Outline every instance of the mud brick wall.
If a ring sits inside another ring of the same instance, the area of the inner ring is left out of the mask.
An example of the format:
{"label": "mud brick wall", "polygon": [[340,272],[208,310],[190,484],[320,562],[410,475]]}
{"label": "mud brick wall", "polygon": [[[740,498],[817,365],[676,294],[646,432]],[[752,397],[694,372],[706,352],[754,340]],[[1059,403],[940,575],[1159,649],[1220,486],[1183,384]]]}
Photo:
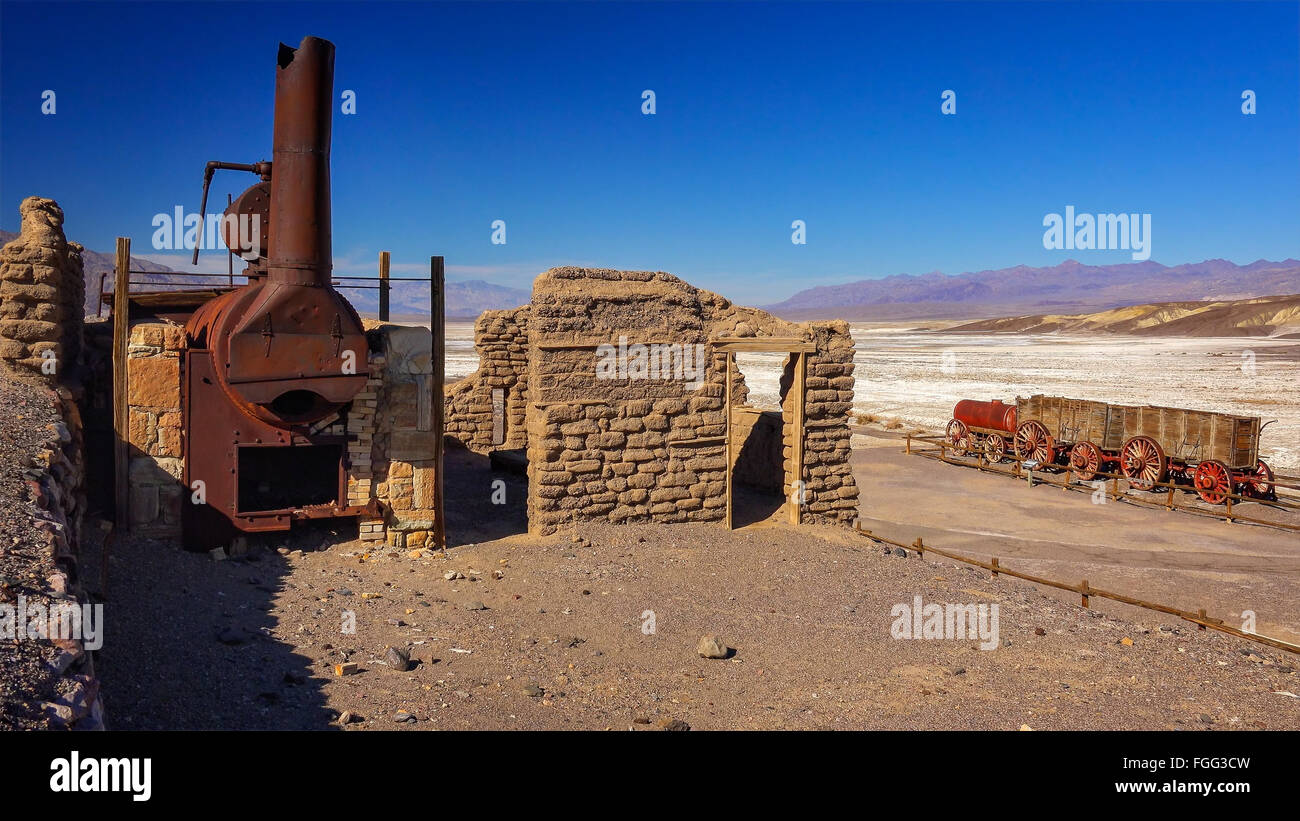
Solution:
{"label": "mud brick wall", "polygon": [[[368,360],[370,376],[363,391],[355,396],[345,415],[342,433],[350,436],[347,451],[347,506],[364,506],[371,498],[378,498],[374,474],[377,422],[379,413],[378,406],[382,394],[387,356],[371,347]],[[386,529],[383,518],[362,518],[359,522],[359,536],[364,541],[379,541],[385,538]]]}
{"label": "mud brick wall", "polygon": [[[475,348],[479,356],[479,368],[475,373],[449,386],[446,395],[445,434],[473,451],[483,453],[495,450],[526,447],[525,412],[527,397],[529,305],[515,309],[484,312],[475,323]],[[503,402],[499,410],[494,404],[495,391],[502,391]],[[498,424],[498,411],[502,418]]]}
{"label": "mud brick wall", "polygon": [[153,320],[134,322],[130,328],[127,356],[127,385],[129,460],[129,521],[133,532],[152,537],[180,539],[181,535],[181,512],[184,505],[181,388],[181,355],[184,345],[184,327],[179,325]]}
{"label": "mud brick wall", "polygon": [[62,382],[77,373],[82,348],[83,304],[85,291],[81,244],[66,241],[63,231],[64,213],[54,200],[28,196],[20,205],[21,227],[20,236],[0,249],[0,358],[20,367]]}
{"label": "mud brick wall", "polygon": [[805,435],[802,471],[804,477],[808,515],[814,521],[849,524],[856,517],[859,492],[852,474],[849,419],[854,396],[854,345],[846,321],[806,322],[818,349],[807,357],[805,384]]}

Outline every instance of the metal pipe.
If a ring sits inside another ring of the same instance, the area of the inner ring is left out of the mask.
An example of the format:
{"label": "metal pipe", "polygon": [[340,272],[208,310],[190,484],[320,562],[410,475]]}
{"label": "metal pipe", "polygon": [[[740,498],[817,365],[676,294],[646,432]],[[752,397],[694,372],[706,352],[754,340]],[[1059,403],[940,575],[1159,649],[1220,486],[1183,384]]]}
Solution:
{"label": "metal pipe", "polygon": [[267,279],[282,284],[328,287],[332,263],[331,231],[330,158],[334,57],[334,45],[326,40],[310,36],[303,39],[297,50],[281,43],[278,59],[273,137],[273,175],[271,181],[271,229]]}

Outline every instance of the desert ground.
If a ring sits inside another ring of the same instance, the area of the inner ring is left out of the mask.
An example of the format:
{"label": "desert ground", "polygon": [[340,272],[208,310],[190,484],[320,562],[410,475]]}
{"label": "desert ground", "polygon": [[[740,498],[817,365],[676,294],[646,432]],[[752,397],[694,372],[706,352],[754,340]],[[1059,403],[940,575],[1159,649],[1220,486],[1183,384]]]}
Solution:
{"label": "desert ground", "polygon": [[[524,532],[524,478],[491,472],[486,459],[456,449],[448,452],[448,551],[370,549],[326,527],[253,543],[248,556],[222,561],[152,541],[123,542],[108,557],[107,640],[99,661],[109,728],[464,729],[570,729],[656,731],[667,729],[1300,729],[1300,658],[1147,611],[1094,599],[1094,610],[1034,585],[935,558],[897,555],[846,529],[784,525],[771,498],[746,496],[741,528],[731,533],[720,525],[590,526],[540,539]],[[1117,504],[1091,506],[1087,497],[903,455],[900,440],[888,432],[863,430],[855,437],[864,526],[904,542],[919,535],[932,545],[1002,558],[1003,563],[1210,611],[1225,620],[1249,606],[1259,613],[1260,631],[1296,638],[1299,559],[1294,534]],[[891,638],[892,608],[917,596],[927,603],[998,604],[1001,622],[995,650],[969,640]],[[733,649],[726,659],[701,658],[696,642],[713,634]],[[507,505],[488,502],[491,479],[507,479]],[[389,647],[408,653],[414,668],[400,672]],[[348,612],[355,616],[355,633],[342,631]],[[339,677],[334,666],[347,663],[357,671]]]}

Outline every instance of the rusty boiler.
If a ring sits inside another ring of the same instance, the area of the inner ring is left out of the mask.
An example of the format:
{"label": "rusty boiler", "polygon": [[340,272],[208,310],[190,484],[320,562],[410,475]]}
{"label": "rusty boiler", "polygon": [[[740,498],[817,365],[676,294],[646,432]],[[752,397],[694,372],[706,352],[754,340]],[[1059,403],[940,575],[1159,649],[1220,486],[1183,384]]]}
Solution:
{"label": "rusty boiler", "polygon": [[271,163],[208,163],[203,202],[214,168],[254,172],[262,178],[232,202],[226,217],[255,217],[260,229],[238,234],[226,222],[225,243],[248,262],[247,284],[213,298],[198,308],[186,324],[183,389],[184,481],[191,498],[185,506],[185,544],[199,548],[223,543],[236,533],[284,530],[299,519],[360,515],[370,510],[346,507],[347,436],[325,433],[367,381],[367,344],[359,314],[332,285],[330,163],[334,46],[329,41],[307,36],[296,49],[281,44],[277,62]]}

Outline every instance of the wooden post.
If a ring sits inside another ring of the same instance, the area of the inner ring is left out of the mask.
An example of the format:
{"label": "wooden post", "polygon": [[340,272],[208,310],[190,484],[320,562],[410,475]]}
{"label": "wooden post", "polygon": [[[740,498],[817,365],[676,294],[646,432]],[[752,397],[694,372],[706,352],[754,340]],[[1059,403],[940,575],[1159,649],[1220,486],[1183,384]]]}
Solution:
{"label": "wooden post", "polygon": [[726,361],[725,370],[724,396],[725,430],[725,456],[726,466],[725,489],[725,525],[728,530],[734,529],[732,477],[733,464],[732,459],[732,384],[733,374],[734,354],[728,350],[725,354]]}
{"label": "wooden post", "polygon": [[917,551],[920,558],[924,558],[924,552],[925,548],[921,537],[918,537],[915,541],[913,545],[914,549]]}
{"label": "wooden post", "polygon": [[[1205,608],[1200,608],[1198,611],[1199,618],[1203,621],[1206,619],[1207,614]],[[1198,624],[1198,630],[1207,630],[1205,624]]]}
{"label": "wooden post", "polygon": [[116,261],[114,279],[112,369],[113,393],[115,520],[117,533],[129,532],[129,433],[127,359],[129,332],[129,268],[131,239],[119,236],[116,241]]}
{"label": "wooden post", "polygon": [[993,577],[997,577],[999,574],[999,559],[996,557],[992,557],[991,561],[992,569],[992,573]]}
{"label": "wooden post", "polygon": [[790,393],[793,401],[791,422],[792,430],[791,472],[790,523],[796,525],[800,523],[804,490],[802,485],[803,477],[804,421],[806,354],[802,352],[793,352],[793,378]]}
{"label": "wooden post", "polygon": [[390,251],[381,251],[379,257],[379,321],[384,322],[389,321],[390,315]]}
{"label": "wooden post", "polygon": [[444,443],[445,319],[444,262],[443,256],[432,256],[431,260],[430,279],[432,366],[432,405],[435,465],[435,536],[438,548],[446,550],[444,490]]}
{"label": "wooden post", "polygon": [[1081,592],[1081,606],[1088,609],[1090,605],[1089,589],[1088,581],[1084,579],[1081,584],[1080,588]]}

